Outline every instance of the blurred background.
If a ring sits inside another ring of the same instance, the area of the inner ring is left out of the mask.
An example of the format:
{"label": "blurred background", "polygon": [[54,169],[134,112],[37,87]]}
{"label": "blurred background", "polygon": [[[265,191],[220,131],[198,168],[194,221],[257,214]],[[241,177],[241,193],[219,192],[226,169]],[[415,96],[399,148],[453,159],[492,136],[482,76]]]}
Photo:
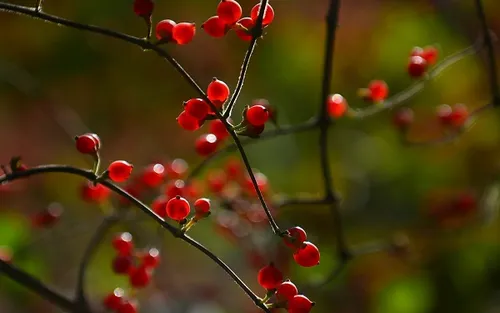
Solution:
{"label": "blurred background", "polygon": [[[338,263],[329,208],[320,206],[291,206],[280,209],[276,218],[282,227],[301,225],[322,252],[321,264],[313,268],[300,268],[266,223],[250,223],[223,211],[197,225],[191,234],[221,257],[261,296],[266,292],[257,284],[256,274],[262,264],[277,260],[286,273],[317,304],[313,312],[361,313],[500,312],[500,225],[496,214],[499,190],[500,125],[497,111],[488,110],[480,114],[470,129],[454,142],[436,146],[411,146],[403,144],[392,122],[392,110],[362,120],[340,119],[331,131],[329,145],[334,183],[343,200],[341,207],[348,244],[354,246],[375,241],[409,241],[403,248],[360,256],[349,263],[339,277],[320,288],[305,288],[323,281]],[[157,160],[185,159],[192,168],[202,160],[194,151],[194,140],[207,129],[191,133],[180,129],[175,120],[185,100],[198,96],[167,62],[130,44],[0,11],[0,163],[7,164],[12,156],[20,155],[28,166],[57,163],[88,167],[89,161],[74,150],[73,136],[89,131],[97,133],[103,142],[102,155],[104,166],[117,159],[126,159],[138,169]],[[356,94],[373,79],[386,80],[393,95],[412,83],[405,70],[412,46],[436,45],[442,58],[473,44],[481,32],[472,1],[434,0],[350,0],[342,3],[336,48],[333,91],[343,94],[352,108],[368,106]],[[79,178],[65,175],[47,175],[0,187],[0,246],[12,253],[14,264],[72,296],[82,252],[103,216],[101,207],[81,201]],[[114,253],[110,243],[114,232],[131,231],[138,247],[161,247],[162,263],[154,277],[154,284],[137,294],[143,312],[259,312],[250,300],[221,269],[199,252],[161,231],[139,212],[133,217],[115,227],[107,236],[88,270],[86,290],[96,312],[102,312],[101,299],[116,287],[127,289],[127,279],[114,274],[110,266]],[[326,0],[271,0],[277,16],[263,40],[259,41],[235,114],[236,120],[242,108],[254,99],[264,98],[277,107],[281,126],[306,121],[316,113],[319,105]],[[482,53],[464,58],[427,84],[426,89],[405,103],[415,110],[415,121],[408,133],[409,140],[423,142],[447,135],[434,116],[438,104],[465,103],[470,110],[486,105],[490,100],[486,58]],[[253,167],[265,173],[275,195],[320,197],[323,189],[318,155],[317,130],[255,143],[246,147]],[[168,45],[167,49],[204,88],[215,75],[234,89],[247,44],[231,32],[222,39],[213,39],[199,29],[193,42],[185,46]],[[81,22],[98,25],[138,36],[145,36],[144,22],[133,14],[131,1],[73,1],[45,0],[44,11]],[[218,0],[157,1],[153,20],[194,21],[198,26],[215,13]],[[61,311],[2,276],[0,282],[0,312],[57,312]],[[30,217],[56,202],[65,209],[60,221],[49,229],[31,228]],[[495,0],[484,0],[490,27],[500,35],[500,3]],[[199,177],[202,183],[210,169],[223,167],[228,158],[218,158]],[[239,226],[230,233],[218,229],[229,220]],[[448,209],[450,204],[468,200],[465,210]],[[241,0],[245,15],[257,1]],[[33,6],[35,1],[10,1],[10,3]]]}

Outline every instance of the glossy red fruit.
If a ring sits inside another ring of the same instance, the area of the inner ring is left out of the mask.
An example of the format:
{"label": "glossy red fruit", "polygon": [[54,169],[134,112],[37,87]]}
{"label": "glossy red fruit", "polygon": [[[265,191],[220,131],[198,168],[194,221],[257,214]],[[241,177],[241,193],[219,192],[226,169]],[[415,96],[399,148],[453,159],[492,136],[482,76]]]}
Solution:
{"label": "glossy red fruit", "polygon": [[393,123],[398,129],[402,130],[406,130],[413,122],[414,114],[412,109],[410,108],[403,108],[396,111],[396,112],[393,117]]}
{"label": "glossy red fruit", "polygon": [[156,37],[158,40],[167,41],[173,41],[173,29],[176,24],[173,20],[167,19],[166,19],[157,23],[155,30]]}
{"label": "glossy red fruit", "polygon": [[211,102],[212,101],[216,101],[225,102],[229,96],[230,92],[229,88],[226,83],[216,78],[213,78],[207,88],[207,95]]}
{"label": "glossy red fruit", "polygon": [[154,2],[151,0],[135,0],[133,6],[134,13],[138,16],[147,18],[147,17],[151,16],[152,13],[154,8]]}
{"label": "glossy red fruit", "polygon": [[112,262],[112,268],[114,273],[119,274],[127,274],[131,268],[132,266],[132,257],[129,255],[116,255]]}
{"label": "glossy red fruit", "polygon": [[123,182],[127,180],[131,175],[133,169],[133,165],[127,162],[122,160],[118,160],[111,163],[108,168],[108,175],[111,180],[115,182]]}
{"label": "glossy red fruit", "polygon": [[173,28],[172,33],[172,37],[178,45],[183,45],[187,44],[192,41],[195,35],[196,31],[196,27],[194,23],[181,22],[181,23],[176,24]]}
{"label": "glossy red fruit", "polygon": [[469,113],[467,107],[463,104],[455,104],[450,115],[450,121],[453,126],[458,127],[462,127],[465,123],[469,117]]}
{"label": "glossy red fruit", "polygon": [[252,125],[258,127],[264,125],[267,121],[269,117],[269,115],[268,111],[264,106],[260,105],[252,105],[246,112],[246,120]]}
{"label": "glossy red fruit", "polygon": [[217,137],[217,139],[222,141],[223,140],[230,136],[230,135],[222,121],[218,119],[211,121],[209,125],[209,132],[213,134]]}
{"label": "glossy red fruit", "polygon": [[156,198],[153,201],[151,205],[152,210],[159,216],[163,218],[167,217],[166,216],[166,205],[169,199],[165,196],[163,195],[161,195]]}
{"label": "glossy red fruit", "polygon": [[83,154],[95,154],[99,149],[100,145],[100,141],[99,137],[95,134],[89,133],[87,133],[82,135],[75,137],[75,141],[76,147],[79,152]]}
{"label": "glossy red fruit", "polygon": [[190,206],[189,202],[185,199],[179,196],[176,196],[168,201],[166,207],[166,213],[168,217],[172,219],[177,221],[181,221],[183,220],[189,215],[190,211]]}
{"label": "glossy red fruit", "polygon": [[339,94],[332,94],[334,95],[330,95],[327,99],[327,108],[329,115],[333,118],[338,118],[344,115],[347,110],[348,106],[347,102],[344,97]]}
{"label": "glossy red fruit", "polygon": [[314,305],[314,303],[309,300],[306,296],[302,295],[295,295],[295,296],[291,298],[288,302],[288,307],[287,309],[289,313],[309,313]]}
{"label": "glossy red fruit", "polygon": [[147,268],[155,268],[159,265],[160,261],[160,254],[159,250],[155,248],[150,248],[142,257],[142,266],[146,267]]}
{"label": "glossy red fruit", "polygon": [[178,179],[176,180],[172,180],[168,182],[165,188],[165,193],[169,199],[173,198],[177,196],[184,196],[185,194],[185,182],[182,180]]}
{"label": "glossy red fruit", "polygon": [[304,242],[305,241],[307,240],[307,235],[304,229],[298,226],[297,226],[287,229],[287,231],[290,236],[291,237],[285,236],[284,235],[283,240],[286,245],[291,248],[294,249],[300,248]]}
{"label": "glossy red fruit", "polygon": [[[275,15],[274,10],[270,4],[267,4],[264,15],[262,25],[265,26],[269,25],[274,19]],[[253,21],[256,22],[259,14],[260,8],[260,4],[256,4],[251,10],[251,12],[250,16]]]}
{"label": "glossy red fruit", "polygon": [[124,290],[120,288],[115,288],[114,291],[106,296],[103,301],[103,304],[106,309],[113,310],[117,310],[121,305],[124,299]]}
{"label": "glossy red fruit", "polygon": [[414,78],[418,78],[422,77],[425,73],[427,69],[427,64],[426,60],[422,57],[418,56],[414,56],[410,58],[407,69],[410,76],[410,77]]}
{"label": "glossy red fruit", "polygon": [[32,217],[32,224],[34,227],[47,228],[51,227],[58,222],[64,210],[61,204],[57,203],[51,203],[47,208],[40,212],[39,212]]}
{"label": "glossy red fruit", "polygon": [[311,242],[305,241],[299,249],[294,252],[293,256],[296,263],[304,267],[310,267],[318,265],[320,260],[320,253],[318,248],[313,244]]}
{"label": "glossy red fruit", "polygon": [[195,149],[199,156],[207,156],[215,152],[217,148],[218,144],[218,142],[217,137],[213,134],[205,134],[201,136],[195,141]]}
{"label": "glossy red fruit", "polygon": [[259,270],[258,275],[258,283],[264,288],[269,290],[277,288],[281,283],[283,280],[283,276],[282,272],[278,269],[271,263],[270,265],[266,266]]}
{"label": "glossy red fruit", "polygon": [[118,234],[114,239],[113,238],[112,245],[117,252],[121,255],[131,255],[134,246],[133,245],[133,238],[131,234],[127,232],[126,232]]}
{"label": "glossy red fruit", "polygon": [[283,282],[277,287],[276,294],[276,298],[280,301],[288,301],[296,295],[298,294],[298,290],[296,286],[290,281],[289,280],[284,282]]}
{"label": "glossy red fruit", "polygon": [[380,102],[384,100],[388,97],[389,92],[389,88],[386,82],[382,80],[373,80],[369,83],[368,87],[369,93],[369,98],[374,102]]}
{"label": "glossy red fruit", "polygon": [[223,190],[227,183],[227,178],[226,174],[222,171],[218,170],[214,170],[214,171],[209,172],[207,176],[207,185],[209,190],[213,193],[217,194],[221,192]]}
{"label": "glossy red fruit", "polygon": [[139,267],[132,269],[129,273],[129,281],[131,285],[132,286],[136,288],[143,288],[147,286],[150,282],[152,276],[151,269],[144,266],[139,266]]}
{"label": "glossy red fruit", "polygon": [[205,198],[200,198],[195,201],[194,206],[196,213],[204,215],[210,212],[211,204],[209,199]]}
{"label": "glossy red fruit", "polygon": [[426,46],[422,51],[420,55],[423,59],[424,58],[428,65],[432,65],[436,63],[439,55],[439,52],[437,48],[432,46]]}
{"label": "glossy red fruit", "polygon": [[436,110],[436,114],[439,120],[443,125],[447,125],[451,123],[451,119],[452,109],[449,105],[445,104],[441,104],[443,105],[439,105]]}
{"label": "glossy red fruit", "polygon": [[230,0],[221,0],[221,1],[218,5],[216,10],[217,14],[224,23],[228,25],[232,25],[234,24],[241,18],[242,14],[242,8],[240,4],[236,1]]}
{"label": "glossy red fruit", "polygon": [[197,118],[184,111],[183,110],[177,118],[177,121],[180,126],[184,129],[190,131],[194,131],[200,128],[200,120]]}
{"label": "glossy red fruit", "polygon": [[210,36],[216,38],[220,38],[224,36],[228,32],[229,28],[225,22],[218,16],[212,16],[204,22],[201,26],[202,29]]}
{"label": "glossy red fruit", "polygon": [[178,158],[179,159],[175,159],[166,166],[167,172],[168,177],[172,179],[178,179],[185,175],[188,169],[188,165],[186,161],[182,159]]}
{"label": "glossy red fruit", "polygon": [[199,98],[195,98],[189,100],[184,103],[184,108],[185,112],[186,112],[193,117],[197,118],[199,120],[205,119],[209,112],[210,112],[210,108],[209,106],[203,99]]}
{"label": "glossy red fruit", "polygon": [[94,185],[92,182],[88,181],[82,185],[81,190],[81,196],[83,200],[88,202],[95,203],[100,203],[107,199],[109,196],[111,192],[109,189],[101,184]]}
{"label": "glossy red fruit", "polygon": [[134,302],[129,300],[124,300],[116,312],[117,313],[137,313],[138,311],[138,307],[137,303]]}
{"label": "glossy red fruit", "polygon": [[250,41],[252,40],[252,36],[251,31],[255,24],[254,20],[253,20],[249,17],[245,17],[239,20],[238,19],[237,25],[239,24],[241,27],[236,26],[234,29],[237,36],[241,39],[245,41]]}

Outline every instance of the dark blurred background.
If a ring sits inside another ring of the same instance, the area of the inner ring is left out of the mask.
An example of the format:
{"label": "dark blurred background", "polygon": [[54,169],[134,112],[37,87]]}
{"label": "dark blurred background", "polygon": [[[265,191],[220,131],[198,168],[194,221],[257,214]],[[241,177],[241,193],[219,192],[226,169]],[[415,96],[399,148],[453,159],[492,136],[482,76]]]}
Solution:
{"label": "dark blurred background", "polygon": [[[332,129],[329,145],[335,187],[344,198],[342,209],[349,245],[407,236],[410,244],[404,251],[375,253],[354,259],[337,279],[320,289],[309,290],[307,296],[318,303],[313,312],[425,313],[430,312],[500,312],[500,228],[496,214],[500,164],[499,117],[493,109],[480,114],[469,130],[453,143],[429,147],[404,145],[391,122],[392,110],[361,120],[340,119]],[[47,163],[64,163],[87,167],[87,160],[75,151],[72,137],[87,131],[97,132],[103,141],[103,163],[124,158],[139,168],[157,159],[184,158],[192,167],[201,160],[194,152],[194,140],[203,130],[191,134],[179,128],[175,121],[184,101],[197,95],[167,62],[130,44],[0,11],[0,162],[7,163],[12,156],[21,155],[28,166]],[[479,37],[480,29],[472,1],[438,0],[350,0],[342,3],[336,48],[333,90],[344,95],[352,107],[367,106],[355,93],[373,79],[386,79],[392,94],[406,88],[412,81],[405,72],[409,53],[413,46],[436,45],[442,58],[469,46]],[[15,264],[68,294],[72,293],[82,252],[102,216],[98,207],[84,203],[79,196],[80,179],[69,176],[49,175],[18,184],[0,193],[0,245],[13,250]],[[265,98],[278,108],[281,125],[304,122],[316,113],[319,104],[326,0],[271,0],[277,17],[257,46],[235,114],[255,98]],[[258,312],[251,302],[223,271],[195,250],[165,234],[159,243],[156,227],[138,213],[137,220],[123,223],[114,231],[127,230],[134,234],[140,246],[161,245],[163,262],[155,276],[155,284],[138,294],[142,312]],[[483,53],[465,58],[446,70],[406,104],[415,109],[415,121],[407,137],[421,142],[445,135],[435,116],[436,105],[464,103],[472,110],[487,104],[490,99],[486,60]],[[290,195],[320,196],[323,189],[318,158],[317,131],[278,138],[247,146],[252,166],[266,174],[275,192]],[[234,88],[247,45],[232,32],[222,39],[212,39],[199,29],[193,42],[185,46],[168,46],[168,51],[205,87],[214,75]],[[303,269],[288,259],[287,276],[301,287],[322,281],[337,263],[329,208],[318,206],[295,206],[283,208],[277,221],[284,227],[301,224],[323,253],[320,266]],[[98,25],[143,37],[145,23],[133,14],[130,1],[73,1],[45,0],[44,11],[81,22]],[[235,243],[214,232],[210,218],[196,227],[192,233],[222,258],[253,288],[263,294],[255,279],[258,268],[251,265],[244,247],[265,241],[277,244],[266,224],[257,234]],[[110,267],[113,252],[109,244],[104,244],[89,269],[86,289],[98,312],[101,297],[117,286],[127,286],[127,280],[113,274]],[[198,26],[214,14],[218,0],[157,1],[153,20],[194,21]],[[0,281],[0,312],[59,312],[59,310],[3,277]],[[467,193],[478,199],[477,209],[470,214],[437,220],[433,213],[442,201]],[[60,223],[48,230],[32,230],[26,217],[56,201],[66,209]],[[484,0],[490,27],[500,35],[500,1]],[[257,1],[240,0],[246,14]],[[35,1],[9,1],[31,7]],[[215,168],[226,161],[221,157],[210,166]]]}

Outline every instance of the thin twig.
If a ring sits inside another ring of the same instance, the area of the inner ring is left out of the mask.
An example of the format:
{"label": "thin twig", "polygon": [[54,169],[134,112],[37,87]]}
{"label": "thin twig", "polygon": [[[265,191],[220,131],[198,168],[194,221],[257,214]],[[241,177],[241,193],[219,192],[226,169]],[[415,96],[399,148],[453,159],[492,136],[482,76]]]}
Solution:
{"label": "thin twig", "polygon": [[35,9],[36,12],[41,12],[42,10],[42,8],[43,0],[37,0],[37,1]]}

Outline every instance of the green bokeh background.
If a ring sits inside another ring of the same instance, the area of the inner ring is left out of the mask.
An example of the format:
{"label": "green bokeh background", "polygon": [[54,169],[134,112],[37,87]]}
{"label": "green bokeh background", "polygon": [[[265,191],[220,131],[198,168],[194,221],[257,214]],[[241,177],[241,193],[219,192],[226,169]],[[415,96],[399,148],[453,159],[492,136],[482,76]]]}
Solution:
{"label": "green bokeh background", "polygon": [[[317,303],[314,312],[426,313],[431,312],[500,312],[500,231],[494,204],[488,212],[483,208],[459,227],[443,227],[426,218],[430,196],[471,190],[479,196],[496,190],[499,171],[500,136],[498,112],[490,110],[480,114],[471,128],[453,143],[429,147],[403,145],[391,122],[392,111],[361,120],[340,119],[332,129],[329,144],[334,185],[344,199],[342,208],[348,244],[355,245],[374,240],[386,240],[397,234],[406,234],[412,243],[405,254],[376,253],[354,259],[335,281],[306,295]],[[6,164],[12,155],[22,155],[27,164],[64,163],[87,166],[86,160],[74,151],[73,136],[91,130],[99,134],[103,142],[103,163],[125,158],[139,168],[156,159],[183,158],[193,165],[200,161],[193,148],[194,139],[202,132],[186,133],[174,122],[184,100],[197,96],[168,63],[127,43],[0,11],[0,160]],[[404,69],[412,46],[437,45],[443,58],[472,44],[480,32],[472,1],[343,0],[336,46],[333,91],[342,93],[354,108],[367,105],[356,97],[357,90],[373,79],[386,79],[393,95],[411,83]],[[76,279],[76,269],[84,248],[101,217],[99,208],[83,203],[78,196],[79,178],[51,175],[14,185],[12,193],[0,193],[0,245],[9,246],[15,253],[15,264],[70,295]],[[271,0],[277,17],[257,46],[236,112],[256,98],[265,98],[278,108],[281,125],[303,122],[315,114],[319,105],[326,0]],[[161,242],[164,262],[157,272],[155,286],[140,292],[141,312],[255,312],[253,304],[219,268],[195,250],[165,235]],[[483,106],[490,100],[486,60],[482,54],[465,58],[448,69],[405,104],[415,109],[415,122],[408,135],[411,140],[427,141],[444,135],[433,114],[438,104],[465,103],[471,110]],[[252,166],[266,174],[274,189],[282,194],[320,196],[323,188],[318,157],[317,132],[281,137],[247,146]],[[247,45],[230,32],[224,39],[212,39],[199,29],[193,42],[185,46],[168,46],[168,50],[203,87],[215,76],[234,87]],[[302,225],[323,253],[320,266],[310,269],[299,268],[291,261],[287,275],[301,287],[322,280],[339,261],[334,254],[333,223],[328,208],[319,206],[294,206],[283,209],[278,220],[281,226]],[[143,21],[133,15],[130,1],[73,1],[45,0],[45,12],[139,36],[145,33]],[[240,243],[236,245],[215,234],[209,221],[194,228],[193,235],[224,259],[253,288],[262,293],[256,282],[256,269],[248,265]],[[198,25],[214,13],[217,0],[157,1],[154,20],[194,21]],[[113,275],[109,266],[113,251],[105,243],[92,264],[87,282],[89,296],[98,310],[100,298],[116,286],[126,286],[127,280]],[[3,277],[0,281],[0,312],[59,312],[55,308]],[[50,230],[32,231],[24,216],[42,209],[55,200],[67,208],[60,224]],[[156,228],[138,213],[136,221],[123,224],[115,229],[132,231],[140,246],[159,245]],[[484,0],[491,29],[500,34],[500,3],[496,0]],[[247,13],[256,1],[241,0]],[[270,237],[271,229],[263,229],[258,236]],[[34,5],[28,0],[10,3]]]}

